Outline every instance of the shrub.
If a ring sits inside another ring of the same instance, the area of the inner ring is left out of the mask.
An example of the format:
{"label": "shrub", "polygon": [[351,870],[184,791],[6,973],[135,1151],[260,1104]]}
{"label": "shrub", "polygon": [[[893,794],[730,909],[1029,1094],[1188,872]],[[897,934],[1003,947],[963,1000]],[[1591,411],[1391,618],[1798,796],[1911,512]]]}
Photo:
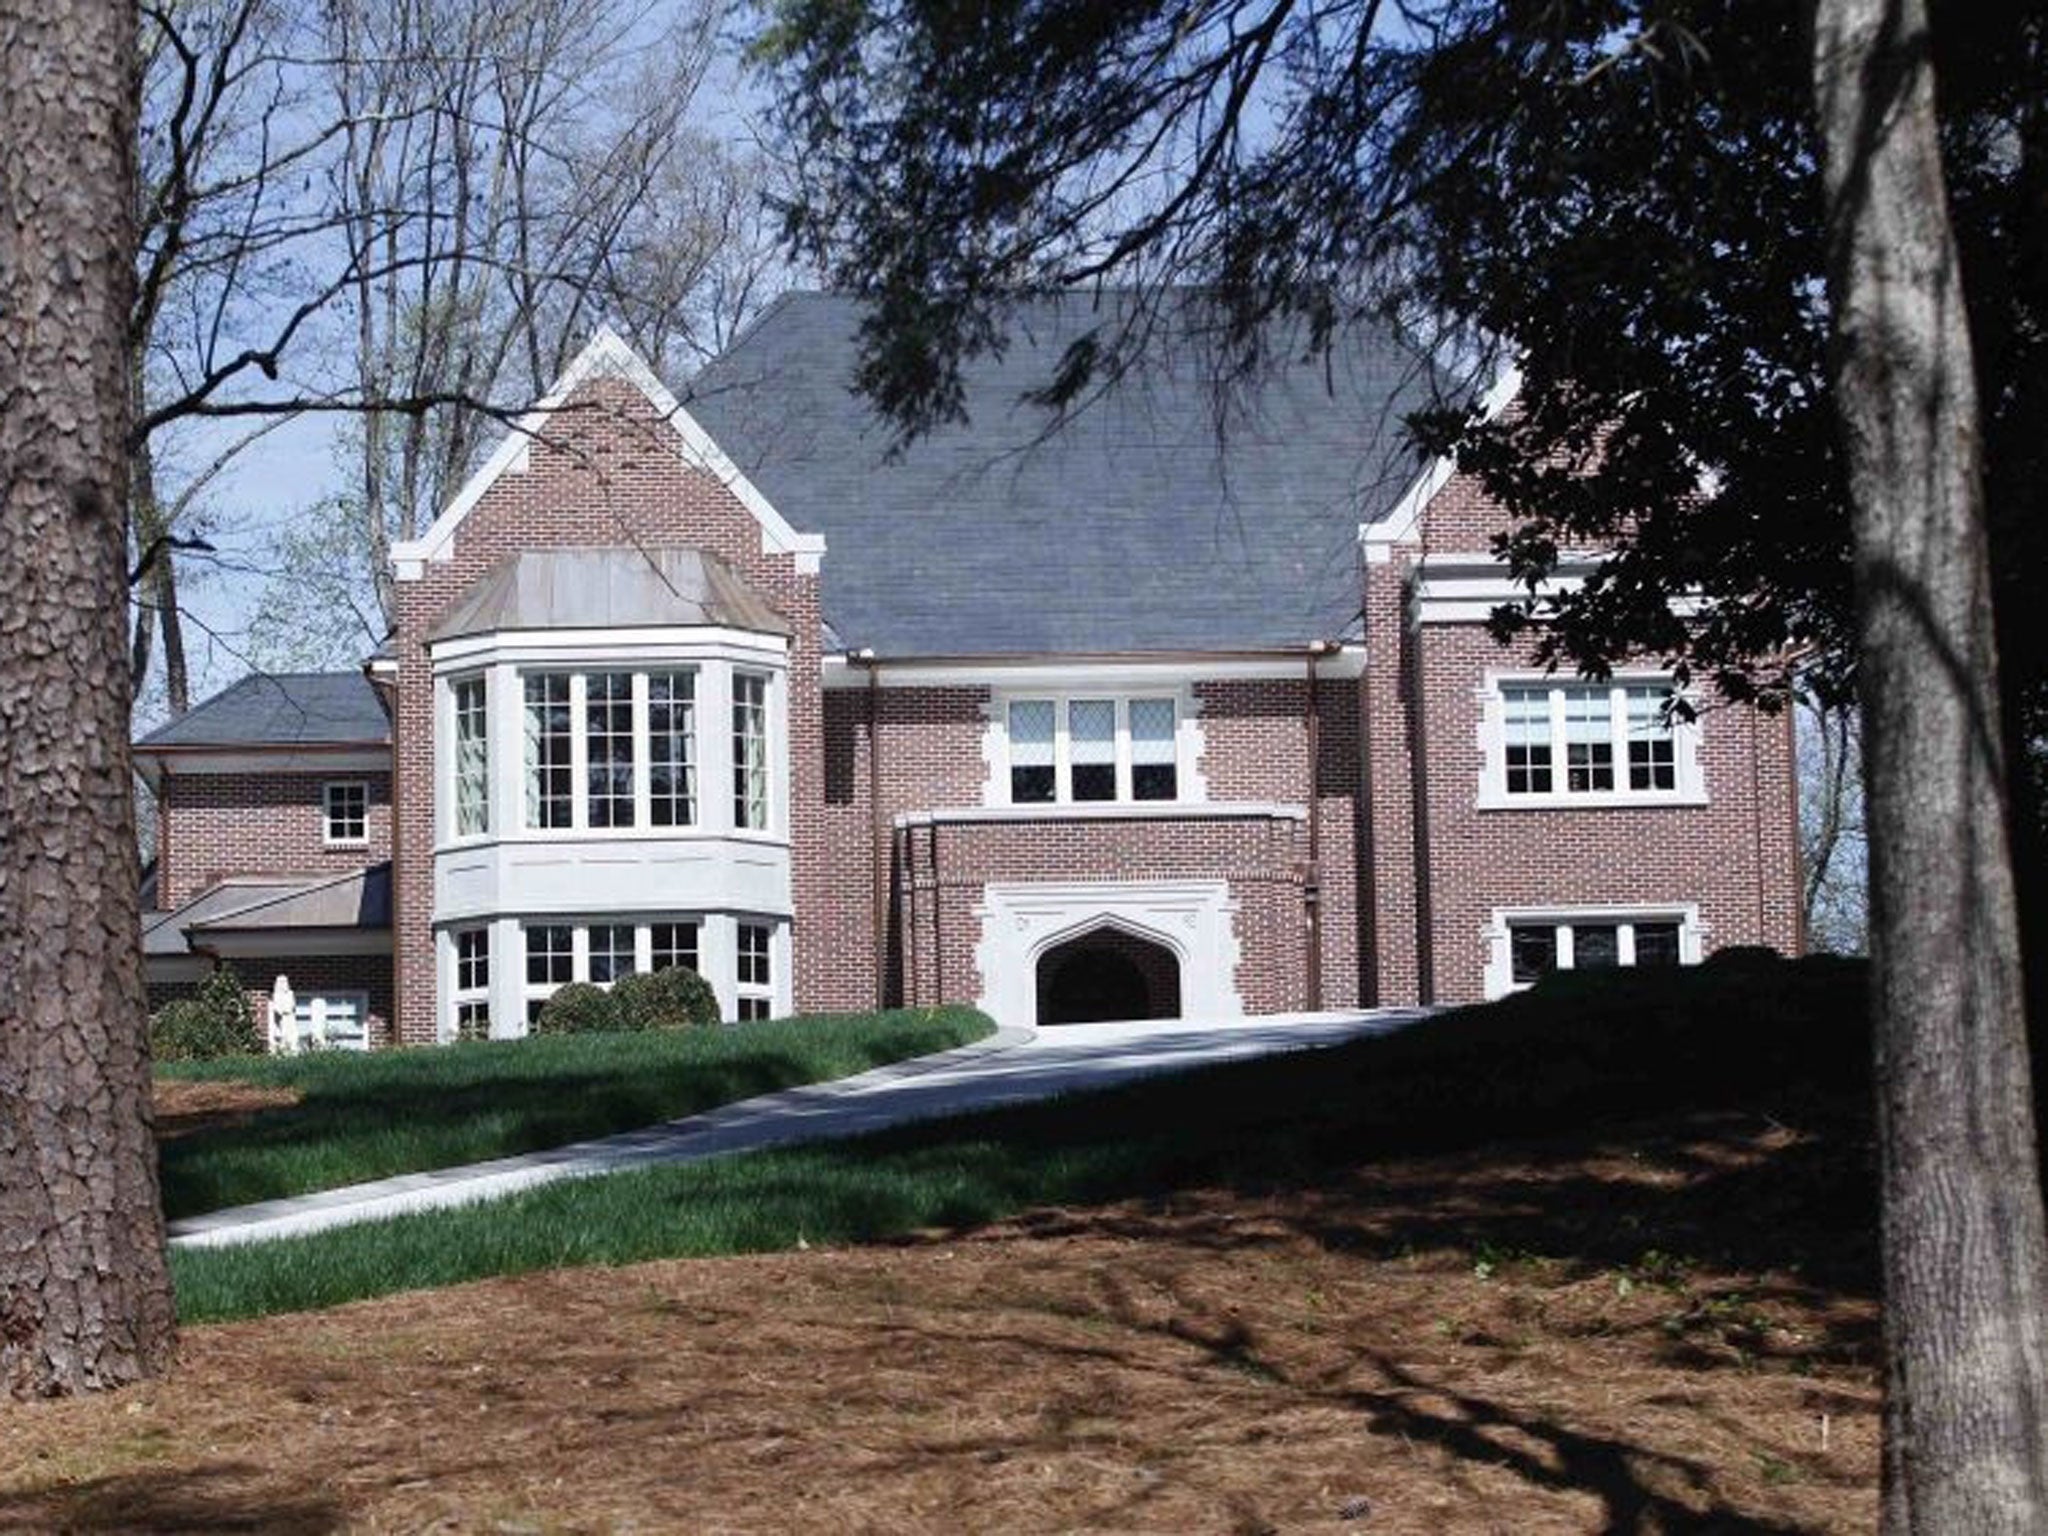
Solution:
{"label": "shrub", "polygon": [[623,1018],[622,1027],[632,1030],[664,1030],[719,1023],[720,1015],[718,1000],[711,986],[695,971],[682,965],[646,974],[636,974],[620,980],[610,993]]}
{"label": "shrub", "polygon": [[221,963],[210,971],[193,998],[168,1002],[151,1021],[150,1036],[152,1056],[159,1061],[202,1060],[260,1052],[265,1047],[246,993],[233,968]]}
{"label": "shrub", "polygon": [[625,1028],[620,1010],[611,994],[596,985],[578,982],[563,985],[545,1003],[533,1027],[533,1033],[544,1035],[618,1032]]}

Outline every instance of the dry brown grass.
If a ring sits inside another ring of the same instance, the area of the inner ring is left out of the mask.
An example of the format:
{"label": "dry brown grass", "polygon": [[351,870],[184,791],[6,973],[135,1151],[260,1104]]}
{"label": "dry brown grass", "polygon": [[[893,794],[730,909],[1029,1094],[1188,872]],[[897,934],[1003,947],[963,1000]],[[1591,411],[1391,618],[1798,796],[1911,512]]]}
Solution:
{"label": "dry brown grass", "polygon": [[[1382,1164],[1323,1191],[1265,1197],[1207,1194],[1088,1212],[1050,1212],[965,1238],[935,1234],[897,1246],[564,1272],[391,1298],[334,1311],[188,1331],[173,1379],[101,1400],[0,1407],[0,1527],[41,1530],[907,1532],[1070,1530],[1447,1532],[1861,1530],[1874,1525],[1877,1437],[1871,1302],[1783,1272],[1664,1258],[1740,1230],[1745,1178],[1782,1190],[1796,1137],[1762,1122],[1712,1121],[1669,1135]],[[1626,1265],[1570,1244],[1575,1231],[1641,1229],[1644,1257]],[[1569,1257],[1529,1258],[1496,1246],[1501,1233]]]}
{"label": "dry brown grass", "polygon": [[216,1081],[157,1080],[152,1086],[156,1134],[161,1142],[202,1130],[248,1122],[266,1110],[294,1105],[303,1098],[299,1089],[226,1080]]}

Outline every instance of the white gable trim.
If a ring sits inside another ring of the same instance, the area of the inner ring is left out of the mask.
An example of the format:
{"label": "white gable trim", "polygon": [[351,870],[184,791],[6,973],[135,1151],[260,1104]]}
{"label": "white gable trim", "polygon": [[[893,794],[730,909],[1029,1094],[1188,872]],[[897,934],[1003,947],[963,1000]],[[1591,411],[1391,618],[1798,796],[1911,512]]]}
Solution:
{"label": "white gable trim", "polygon": [[392,546],[393,571],[400,582],[420,579],[427,563],[449,560],[454,554],[454,537],[459,524],[502,476],[525,472],[532,440],[544,430],[549,419],[583,385],[595,378],[616,377],[634,386],[675,430],[686,462],[718,479],[761,524],[763,554],[794,554],[799,573],[816,574],[825,552],[825,536],[796,531],[662,383],[645,361],[608,326],[601,326],[535,408],[522,415],[495,450],[420,538]]}
{"label": "white gable trim", "polygon": [[[1394,545],[1414,543],[1419,538],[1422,515],[1431,501],[1439,494],[1457,470],[1451,456],[1440,456],[1424,469],[1386,516],[1360,525],[1358,535],[1367,563],[1386,563]],[[1491,421],[1504,411],[1518,393],[1521,381],[1520,369],[1511,364],[1503,368],[1479,403],[1482,420]]]}

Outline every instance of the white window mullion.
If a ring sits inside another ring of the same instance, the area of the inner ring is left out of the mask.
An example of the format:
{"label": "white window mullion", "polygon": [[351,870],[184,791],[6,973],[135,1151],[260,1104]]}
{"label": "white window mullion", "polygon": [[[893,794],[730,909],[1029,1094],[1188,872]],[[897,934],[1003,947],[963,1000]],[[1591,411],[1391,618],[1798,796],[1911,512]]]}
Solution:
{"label": "white window mullion", "polygon": [[1566,695],[1563,687],[1549,689],[1547,696],[1550,719],[1548,748],[1551,760],[1551,786],[1554,793],[1567,793],[1569,784],[1569,751],[1566,743],[1568,730]]}
{"label": "white window mullion", "polygon": [[1617,925],[1617,965],[1624,968],[1632,967],[1636,964],[1635,947],[1635,931],[1633,923],[1623,922]]}
{"label": "white window mullion", "polygon": [[588,829],[587,786],[588,782],[587,709],[588,695],[586,674],[575,671],[569,678],[571,802],[571,828],[581,832]]}
{"label": "white window mullion", "polygon": [[1556,929],[1557,945],[1557,965],[1560,970],[1570,970],[1574,968],[1575,960],[1573,940],[1573,930],[1570,924],[1559,924]]}
{"label": "white window mullion", "polygon": [[579,982],[587,982],[590,974],[589,958],[590,954],[589,930],[587,925],[579,923],[571,928],[572,979]]}
{"label": "white window mullion", "polygon": [[650,737],[649,679],[645,672],[636,671],[631,676],[632,745],[633,761],[633,824],[637,829],[652,826],[650,788],[652,757]]}
{"label": "white window mullion", "polygon": [[1071,743],[1068,725],[1068,701],[1064,696],[1054,699],[1055,803],[1071,803]]}
{"label": "white window mullion", "polygon": [[1120,697],[1114,701],[1115,720],[1114,738],[1116,786],[1115,797],[1118,802],[1128,803],[1134,800],[1128,699]]}

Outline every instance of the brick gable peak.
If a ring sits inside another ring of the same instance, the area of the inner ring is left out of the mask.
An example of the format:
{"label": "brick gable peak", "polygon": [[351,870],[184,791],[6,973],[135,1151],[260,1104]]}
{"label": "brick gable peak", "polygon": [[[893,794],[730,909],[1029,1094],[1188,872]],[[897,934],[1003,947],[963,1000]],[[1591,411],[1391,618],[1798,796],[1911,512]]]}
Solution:
{"label": "brick gable peak", "polygon": [[420,538],[392,545],[392,559],[398,581],[414,581],[423,577],[426,565],[452,559],[459,525],[502,477],[525,471],[532,441],[544,434],[551,419],[584,387],[605,378],[619,380],[642,395],[657,417],[673,429],[684,461],[718,479],[760,523],[763,554],[793,554],[800,574],[816,574],[826,549],[824,535],[796,530],[693,417],[638,353],[608,325],[601,325],[544,396],[512,425],[496,448]]}

